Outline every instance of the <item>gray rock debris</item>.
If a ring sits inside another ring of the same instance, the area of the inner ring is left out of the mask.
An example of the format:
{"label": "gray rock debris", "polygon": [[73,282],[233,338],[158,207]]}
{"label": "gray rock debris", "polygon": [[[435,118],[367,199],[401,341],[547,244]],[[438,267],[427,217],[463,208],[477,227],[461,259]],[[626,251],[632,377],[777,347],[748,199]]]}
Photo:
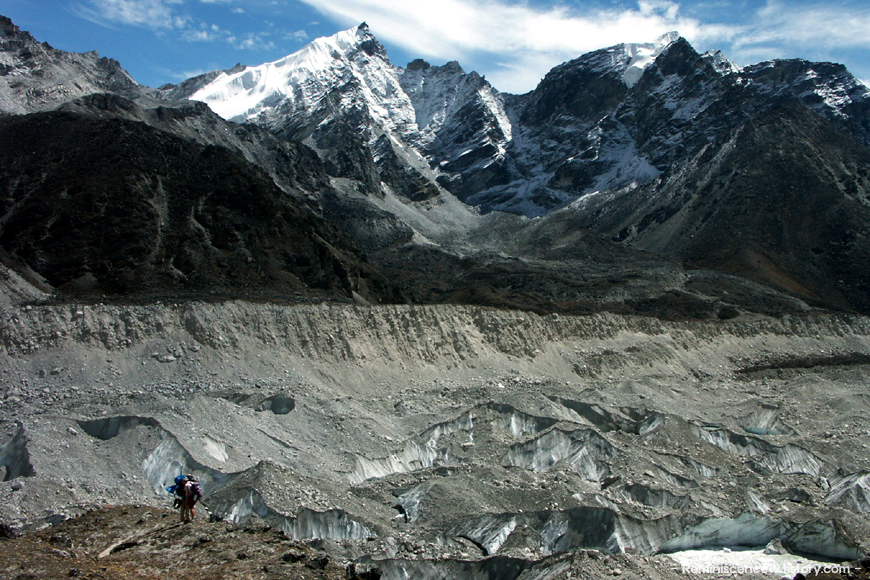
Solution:
{"label": "gray rock debris", "polygon": [[[870,354],[870,324],[863,318],[828,316],[679,324],[606,314],[584,317],[522,315],[523,332],[504,332],[516,324],[517,314],[469,307],[284,306],[229,302],[166,307],[89,305],[84,317],[74,318],[69,307],[37,306],[17,313],[19,324],[0,323],[0,341],[12,348],[3,357],[0,387],[22,424],[2,423],[0,521],[28,529],[96,502],[171,506],[165,488],[179,472],[195,472],[203,483],[206,507],[217,517],[242,523],[253,518],[303,539],[316,540],[335,558],[368,558],[390,574],[483,574],[529,570],[548,578],[578,550],[599,551],[598,570],[607,559],[607,570],[654,569],[651,557],[664,550],[754,542],[760,551],[773,539],[796,549],[840,558],[865,553],[870,530],[862,493],[870,470],[865,393],[868,370],[856,355]],[[198,343],[188,329],[193,315],[224,342]],[[801,366],[794,361],[818,359],[820,349],[850,363]],[[153,355],[176,357],[175,364],[140,364]],[[60,374],[38,373],[38,369],[65,368]]]}

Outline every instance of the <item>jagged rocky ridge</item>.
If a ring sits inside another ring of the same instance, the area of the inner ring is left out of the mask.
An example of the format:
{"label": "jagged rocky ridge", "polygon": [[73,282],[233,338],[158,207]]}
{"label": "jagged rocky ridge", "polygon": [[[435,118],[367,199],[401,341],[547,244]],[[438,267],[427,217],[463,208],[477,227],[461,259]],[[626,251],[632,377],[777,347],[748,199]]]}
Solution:
{"label": "jagged rocky ridge", "polygon": [[132,97],[141,95],[143,88],[135,82],[116,60],[99,56],[96,51],[82,54],[70,53],[55,49],[46,43],[38,43],[27,31],[22,31],[7,18],[0,16],[0,112],[18,114],[50,110],[72,99],[89,94],[107,92]]}
{"label": "jagged rocky ridge", "polygon": [[[785,101],[794,100],[854,134],[861,143],[868,144],[868,89],[837,64],[777,60],[740,69],[719,53],[700,55],[677,33],[666,34],[655,43],[622,45],[590,53],[552,69],[533,92],[519,96],[501,94],[475,73],[466,74],[456,62],[437,68],[417,59],[404,69],[391,64],[385,51],[365,25],[319,40],[289,57],[273,63],[222,73],[190,95],[207,103],[227,119],[255,122],[303,138],[350,129],[370,151],[376,163],[387,149],[421,154],[437,172],[438,181],[460,197],[485,208],[540,215],[592,191],[615,190],[633,183],[643,185],[681,161],[692,157],[711,140],[743,125],[750,118]],[[395,141],[387,148],[384,134]]]}

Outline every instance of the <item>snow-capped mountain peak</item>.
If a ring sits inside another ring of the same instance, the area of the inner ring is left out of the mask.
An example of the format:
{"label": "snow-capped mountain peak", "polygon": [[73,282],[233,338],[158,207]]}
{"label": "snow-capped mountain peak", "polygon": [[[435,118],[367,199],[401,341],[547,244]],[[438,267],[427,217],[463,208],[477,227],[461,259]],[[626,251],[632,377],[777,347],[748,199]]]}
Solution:
{"label": "snow-capped mountain peak", "polygon": [[280,67],[315,69],[324,69],[329,67],[335,59],[342,56],[349,57],[357,50],[361,50],[370,56],[377,54],[380,58],[387,60],[386,53],[377,40],[371,33],[367,24],[362,22],[358,27],[349,29],[328,37],[323,37],[316,39],[298,51],[271,64]]}
{"label": "snow-capped mountain peak", "polygon": [[[405,70],[390,63],[385,50],[364,23],[358,27],[316,40],[295,53],[273,62],[254,67],[222,73],[191,95],[191,99],[206,102],[220,117],[239,122],[253,122],[301,140],[328,156],[337,141],[357,138],[370,149],[374,161],[385,168],[399,158],[415,173],[425,174],[425,179],[434,184],[436,177],[430,168],[437,165],[450,174],[491,163],[491,155],[504,155],[513,132],[501,95],[477,73],[466,73],[456,62],[434,67],[417,60]],[[405,170],[381,169],[402,176]]]}
{"label": "snow-capped mountain peak", "polygon": [[[243,122],[257,118],[262,114],[270,114],[279,106],[285,114],[315,109],[330,91],[351,82],[359,82],[365,99],[376,109],[382,109],[384,104],[401,92],[395,69],[389,61],[384,49],[364,24],[328,37],[318,38],[298,51],[276,61],[230,73],[223,73],[189,97],[207,103],[215,112],[227,119]],[[408,121],[400,118],[399,123],[404,125]],[[404,103],[392,108],[402,109]],[[380,111],[388,117],[390,112]]]}
{"label": "snow-capped mountain peak", "polygon": [[[636,187],[650,182],[680,161],[683,148],[698,149],[745,117],[783,99],[798,99],[820,115],[848,124],[865,143],[867,90],[840,66],[794,60],[738,67],[718,51],[700,55],[676,32],[668,32],[652,42],[622,44],[588,53],[552,69],[532,93],[504,97],[475,72],[466,73],[456,61],[436,67],[417,59],[403,69],[392,64],[383,48],[365,24],[319,40],[271,64],[223,73],[192,95],[227,119],[260,124],[313,147],[336,177],[363,180],[370,191],[411,192],[404,196],[414,201],[428,199],[444,188],[472,206],[539,216],[591,192]],[[733,117],[716,113],[726,97],[735,102]]]}
{"label": "snow-capped mountain peak", "polygon": [[623,82],[629,87],[634,86],[642,76],[645,69],[650,64],[672,44],[681,38],[679,33],[672,31],[661,36],[652,43],[631,43],[620,45],[611,49],[613,53],[614,64],[618,63],[625,67],[622,77]]}

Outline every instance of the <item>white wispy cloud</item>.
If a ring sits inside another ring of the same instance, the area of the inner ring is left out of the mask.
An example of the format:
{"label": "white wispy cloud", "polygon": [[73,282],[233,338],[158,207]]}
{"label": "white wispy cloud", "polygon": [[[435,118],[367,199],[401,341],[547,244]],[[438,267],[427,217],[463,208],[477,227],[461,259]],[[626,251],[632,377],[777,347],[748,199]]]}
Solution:
{"label": "white wispy cloud", "polygon": [[304,30],[298,30],[296,31],[290,32],[285,35],[286,39],[294,41],[305,41],[310,38],[308,33]]}
{"label": "white wispy cloud", "polygon": [[487,0],[426,0],[410,3],[399,0],[303,0],[316,8],[352,22],[366,17],[385,38],[425,54],[454,53],[470,50],[506,54],[522,51],[579,53],[625,41],[650,40],[677,27],[686,35],[700,27],[697,21],[679,16],[679,6],[672,2],[642,0],[634,10],[595,10],[578,13],[563,6],[555,6],[544,9],[522,4],[511,4]]}
{"label": "white wispy cloud", "polygon": [[228,36],[230,34],[216,25],[208,25],[203,22],[197,30],[192,28],[182,31],[182,38],[189,42],[212,42],[217,41]]}
{"label": "white wispy cloud", "polygon": [[189,17],[178,13],[177,6],[184,3],[184,0],[90,0],[86,2],[78,3],[71,6],[73,12],[83,18],[104,26],[122,24],[157,29],[176,29],[186,27],[190,21]]}
{"label": "white wispy cloud", "polygon": [[271,33],[254,33],[238,34],[222,28],[215,24],[209,25],[202,23],[198,29],[190,28],[182,31],[181,36],[187,42],[224,42],[238,50],[270,51],[276,48],[275,44],[269,37]]}
{"label": "white wispy cloud", "polygon": [[182,36],[187,42],[209,42],[217,40],[218,38],[216,34],[208,30],[188,30],[183,33]]}
{"label": "white wispy cloud", "polygon": [[812,60],[832,60],[846,64],[855,75],[870,75],[870,63],[863,55],[858,58],[853,57],[870,49],[870,6],[863,2],[847,2],[804,5],[798,10],[791,8],[779,0],[771,0],[744,24],[727,49],[732,59],[745,64],[777,58],[806,58]]}
{"label": "white wispy cloud", "polygon": [[[243,34],[223,29],[216,25],[197,21],[185,13],[185,0],[88,0],[74,6],[74,12],[84,18],[105,26],[124,25],[148,28],[161,32],[171,30],[183,41],[196,43],[205,42],[224,42],[238,50],[253,50],[270,51],[275,49],[275,43],[268,38],[269,33],[250,32]],[[203,4],[229,4],[233,0],[197,0]],[[240,10],[244,12],[243,7],[235,7],[235,11]]]}
{"label": "white wispy cloud", "polygon": [[381,40],[401,47],[410,54],[446,60],[458,60],[463,64],[477,66],[499,89],[513,92],[529,90],[553,66],[589,51],[625,42],[648,42],[669,31],[676,30],[700,50],[719,48],[741,64],[801,54],[822,60],[833,51],[847,48],[870,49],[870,7],[865,0],[846,0],[802,2],[799,9],[780,0],[770,0],[759,10],[735,14],[736,6],[729,2],[694,5],[691,16],[686,15],[678,2],[671,0],[639,0],[633,8],[586,8],[582,11],[560,4],[541,6],[502,0],[301,0],[331,18],[348,26],[366,20]]}
{"label": "white wispy cloud", "polygon": [[543,8],[494,0],[420,0],[410,3],[404,0],[301,0],[332,18],[350,24],[366,20],[378,36],[387,42],[399,45],[410,53],[426,57],[471,62],[495,59],[501,64],[483,72],[502,90],[529,89],[551,66],[589,51],[623,42],[651,41],[668,31],[676,30],[689,39],[702,33],[703,26],[698,20],[681,15],[679,4],[668,0],[641,0],[634,9],[595,9],[582,12],[560,5]]}
{"label": "white wispy cloud", "polygon": [[748,38],[737,40],[738,47],[742,42],[751,43],[797,44],[810,43],[814,46],[829,48],[859,47],[870,48],[870,6],[864,2],[857,4],[839,4],[835,2],[815,5],[803,6],[799,9],[791,8],[779,0],[769,0],[766,6],[758,12],[759,19],[754,26],[750,27],[751,33]]}
{"label": "white wispy cloud", "polygon": [[72,5],[73,12],[86,19],[105,26],[110,26],[115,24],[139,26],[155,29],[182,29],[189,25],[190,18],[178,13],[177,6],[183,4],[183,0],[90,0],[86,2]]}
{"label": "white wispy cloud", "polygon": [[268,38],[268,34],[264,33],[248,33],[240,37],[231,33],[226,39],[233,47],[239,50],[247,50],[266,51],[273,50],[277,47],[274,42]]}

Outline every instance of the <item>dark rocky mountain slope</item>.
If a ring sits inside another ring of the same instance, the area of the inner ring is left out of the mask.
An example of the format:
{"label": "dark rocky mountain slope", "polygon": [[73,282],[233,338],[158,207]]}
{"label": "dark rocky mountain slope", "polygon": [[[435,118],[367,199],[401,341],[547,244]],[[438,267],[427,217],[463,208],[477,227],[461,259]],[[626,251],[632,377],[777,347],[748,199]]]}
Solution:
{"label": "dark rocky mountain slope", "polygon": [[691,267],[718,269],[744,276],[824,306],[868,311],[870,280],[861,264],[870,254],[870,150],[831,123],[793,102],[758,114],[724,138],[705,147],[696,157],[682,163],[665,178],[648,187],[624,191],[613,198],[580,201],[569,210],[580,225],[596,228],[632,246],[675,257]]}
{"label": "dark rocky mountain slope", "polygon": [[77,293],[119,294],[140,293],[156,295],[187,293],[282,298],[296,292],[314,292],[346,300],[355,293],[375,302],[394,299],[388,284],[345,243],[337,231],[300,202],[285,194],[266,174],[224,148],[192,143],[136,122],[57,112],[11,117],[0,120],[0,181],[3,185],[0,243],[4,251],[22,260],[53,287]]}
{"label": "dark rocky mountain slope", "polygon": [[[342,226],[393,278],[425,280],[424,271],[464,272],[463,278],[439,276],[410,291],[419,300],[467,300],[514,295],[494,302],[516,305],[602,300],[571,272],[608,267],[624,273],[655,260],[636,251],[651,252],[681,265],[740,276],[823,307],[867,312],[866,284],[855,264],[867,255],[864,243],[868,128],[870,92],[840,65],[792,60],[737,67],[720,53],[700,54],[675,32],[649,44],[616,46],[592,52],[554,68],[533,91],[524,95],[502,95],[475,73],[466,74],[456,62],[437,68],[419,60],[403,68],[394,66],[366,26],[316,42],[282,61],[214,76],[206,86],[196,82],[196,94],[218,112],[301,139],[314,147],[332,178],[350,179],[369,201],[340,196],[329,202]],[[441,217],[440,239],[399,217],[411,230],[394,227],[395,209],[374,218],[371,207],[394,195],[413,212],[444,204],[451,194],[493,217],[468,229],[447,213]],[[265,102],[244,113],[231,85],[241,79],[276,92],[274,104]],[[266,71],[273,68],[287,75],[287,87],[266,87]],[[499,212],[541,216],[553,231],[530,220],[514,220]],[[334,59],[328,67],[307,53],[331,49]],[[483,288],[483,279],[512,279],[499,288]],[[554,280],[560,280],[557,291],[529,292]],[[451,248],[454,238],[473,240],[470,248]],[[622,249],[594,239],[596,233],[622,244]],[[492,247],[509,254],[514,264],[502,263]],[[436,243],[421,247],[409,230]],[[631,288],[628,301],[650,298]],[[546,266],[530,263],[546,253]],[[375,244],[366,231],[382,232]],[[294,85],[296,70],[306,82]],[[653,267],[638,275],[655,277]],[[583,242],[571,249],[567,239]]]}

